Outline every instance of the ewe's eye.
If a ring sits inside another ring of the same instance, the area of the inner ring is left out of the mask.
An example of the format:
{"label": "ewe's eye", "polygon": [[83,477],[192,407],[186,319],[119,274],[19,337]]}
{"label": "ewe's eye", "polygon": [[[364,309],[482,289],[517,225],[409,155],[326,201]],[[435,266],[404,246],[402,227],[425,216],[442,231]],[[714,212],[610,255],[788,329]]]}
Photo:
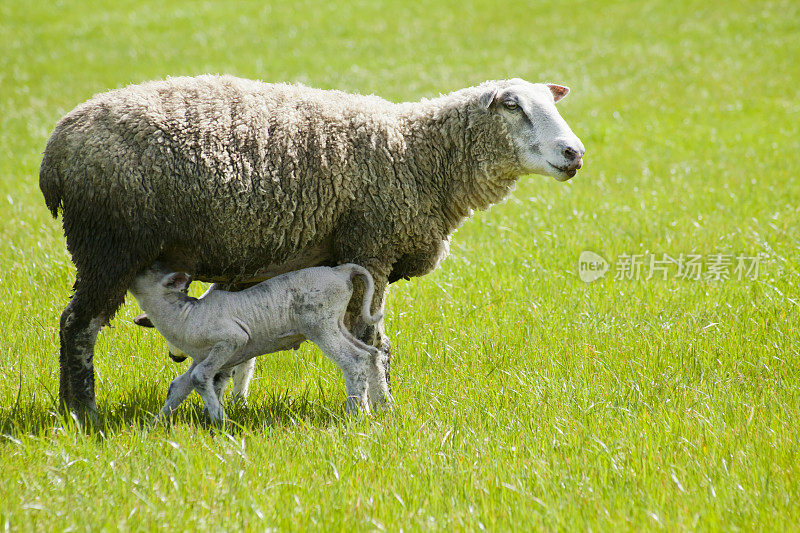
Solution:
{"label": "ewe's eye", "polygon": [[519,106],[516,102],[512,101],[506,101],[505,100],[504,105],[507,109],[512,111],[517,110]]}

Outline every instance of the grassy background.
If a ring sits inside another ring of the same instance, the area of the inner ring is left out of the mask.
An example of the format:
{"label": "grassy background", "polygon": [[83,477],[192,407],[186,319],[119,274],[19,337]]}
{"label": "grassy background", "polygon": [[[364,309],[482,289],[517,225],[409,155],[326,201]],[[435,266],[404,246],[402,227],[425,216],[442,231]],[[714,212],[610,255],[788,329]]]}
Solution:
{"label": "grassy background", "polygon": [[[645,1],[500,3],[478,0],[423,2],[380,1],[204,2],[9,0],[0,4],[0,321],[0,525],[17,529],[344,529],[787,530],[800,524],[798,303],[800,127],[800,5],[792,1]],[[574,92],[558,107],[587,147],[585,168],[565,185],[541,176],[523,177],[513,198],[468,222],[456,235],[451,258],[433,275],[394,285],[388,301],[388,331],[394,343],[393,386],[399,412],[360,422],[343,418],[344,386],[335,368],[312,346],[259,359],[249,406],[229,410],[241,427],[228,434],[210,432],[197,397],[184,406],[174,429],[150,429],[143,423],[161,406],[169,381],[184,368],[169,361],[158,334],[132,326],[136,303],[127,303],[97,345],[98,396],[103,432],[88,436],[63,426],[55,413],[59,315],[68,300],[74,275],[59,223],[50,219],[38,189],[38,164],[49,132],[64,113],[96,92],[163,76],[220,72],[272,81],[287,80],[411,101],[502,76],[565,83]],[[612,274],[587,286],[577,278],[577,257],[588,248],[611,260],[622,254],[768,254],[768,269],[756,281],[614,280]]]}

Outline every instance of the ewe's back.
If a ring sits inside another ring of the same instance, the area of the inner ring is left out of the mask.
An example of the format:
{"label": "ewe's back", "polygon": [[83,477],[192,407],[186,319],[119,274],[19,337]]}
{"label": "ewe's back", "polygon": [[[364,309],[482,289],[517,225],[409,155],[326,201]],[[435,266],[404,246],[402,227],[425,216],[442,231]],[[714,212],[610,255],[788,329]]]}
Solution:
{"label": "ewe's back", "polygon": [[[74,109],[60,121],[48,142],[40,173],[43,191],[76,179],[82,180],[81,197],[87,187],[107,187],[115,181],[125,190],[141,182],[148,189],[171,177],[168,188],[183,184],[196,192],[212,183],[233,183],[246,190],[258,186],[252,183],[254,176],[268,177],[271,182],[301,176],[302,171],[347,164],[349,152],[361,145],[375,146],[374,135],[387,130],[397,106],[379,98],[284,84],[272,84],[226,76],[181,77],[135,85],[99,94]],[[64,203],[73,200],[65,189]]]}

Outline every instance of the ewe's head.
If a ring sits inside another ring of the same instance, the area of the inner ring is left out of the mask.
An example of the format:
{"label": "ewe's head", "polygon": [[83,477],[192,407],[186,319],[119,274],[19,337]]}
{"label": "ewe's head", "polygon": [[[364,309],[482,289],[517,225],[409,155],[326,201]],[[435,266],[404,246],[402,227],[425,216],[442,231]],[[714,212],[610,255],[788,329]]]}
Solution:
{"label": "ewe's head", "polygon": [[569,93],[569,89],[560,85],[548,84],[533,84],[520,79],[512,79],[485,83],[482,87],[486,91],[479,96],[479,104],[486,110],[499,116],[506,126],[515,149],[517,158],[525,172],[552,176],[559,181],[565,181],[573,177],[582,165],[582,157],[585,151],[583,144],[556,110],[555,104]]}

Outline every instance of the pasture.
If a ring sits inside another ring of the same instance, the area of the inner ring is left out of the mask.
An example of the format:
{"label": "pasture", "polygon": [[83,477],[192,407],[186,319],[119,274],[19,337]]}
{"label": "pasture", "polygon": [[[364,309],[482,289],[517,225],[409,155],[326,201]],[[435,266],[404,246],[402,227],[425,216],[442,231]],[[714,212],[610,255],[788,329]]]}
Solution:
{"label": "pasture", "polygon": [[[793,530],[800,521],[800,290],[798,274],[800,255],[800,4],[792,1],[492,2],[487,0],[278,2],[10,1],[0,3],[0,380],[0,527],[15,530],[479,530]],[[572,93],[557,107],[587,148],[584,168],[566,184],[541,176],[522,177],[512,198],[468,220],[455,236],[450,257],[434,274],[393,285],[387,301],[387,332],[393,342],[392,387],[398,410],[358,421],[343,415],[344,385],[336,368],[314,345],[258,359],[248,406],[225,405],[236,426],[227,433],[211,430],[197,394],[182,407],[172,428],[150,428],[147,423],[163,404],[169,382],[186,368],[170,361],[160,335],[132,324],[139,311],[131,297],[100,336],[95,358],[100,429],[87,435],[58,414],[58,320],[75,277],[59,222],[51,219],[38,188],[38,167],[47,137],[62,115],[97,92],[151,79],[208,72],[376,94],[394,101],[415,100],[496,78],[515,77],[570,85]],[[578,257],[589,250],[608,261],[606,276],[588,283],[581,280]]]}

